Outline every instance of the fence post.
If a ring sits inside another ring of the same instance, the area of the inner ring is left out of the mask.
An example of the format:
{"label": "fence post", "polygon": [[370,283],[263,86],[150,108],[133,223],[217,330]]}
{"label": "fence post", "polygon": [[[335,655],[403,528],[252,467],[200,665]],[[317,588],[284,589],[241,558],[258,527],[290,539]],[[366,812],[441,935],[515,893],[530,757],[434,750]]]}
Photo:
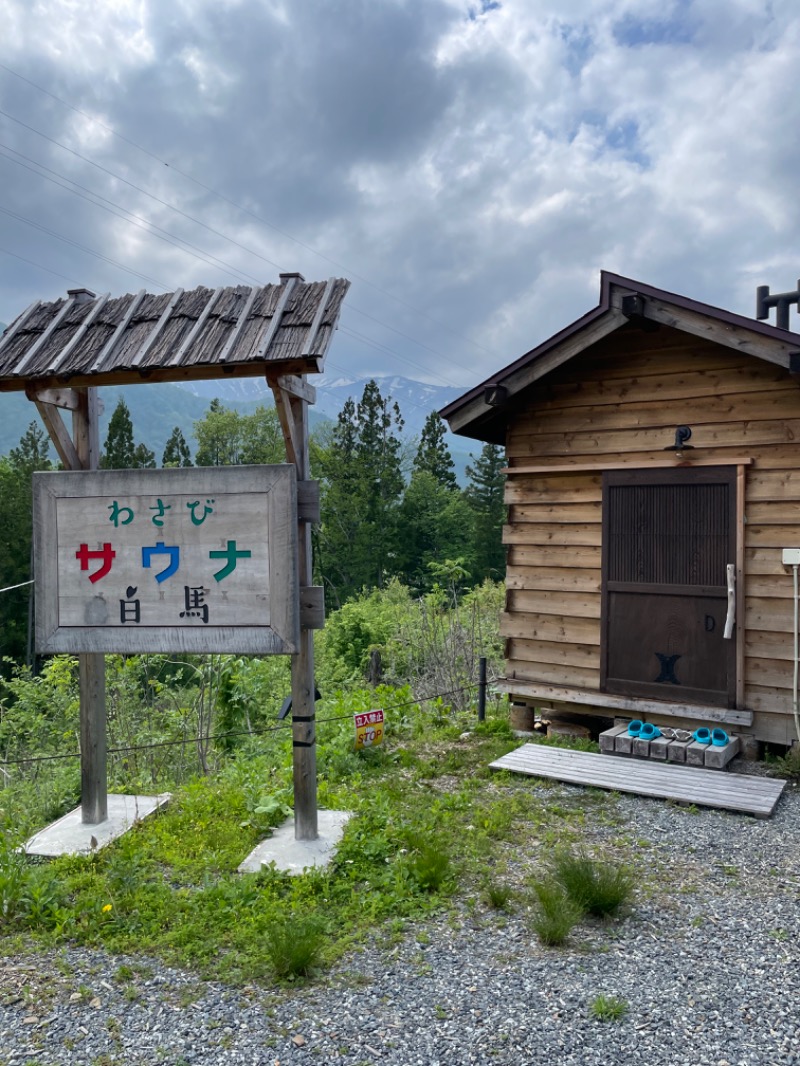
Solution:
{"label": "fence post", "polygon": [[485,721],[486,700],[487,678],[487,662],[486,657],[480,657],[479,662],[478,702],[478,721]]}

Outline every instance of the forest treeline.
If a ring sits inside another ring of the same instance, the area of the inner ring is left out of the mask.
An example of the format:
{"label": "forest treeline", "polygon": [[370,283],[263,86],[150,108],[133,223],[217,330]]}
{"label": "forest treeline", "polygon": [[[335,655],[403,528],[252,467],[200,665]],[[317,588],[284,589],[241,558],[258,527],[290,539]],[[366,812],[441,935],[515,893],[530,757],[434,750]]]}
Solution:
{"label": "forest treeline", "polygon": [[[397,404],[382,395],[376,381],[369,381],[360,399],[349,398],[336,420],[311,434],[312,476],[321,482],[321,523],[315,531],[315,581],[325,586],[328,608],[338,608],[362,590],[381,589],[395,579],[420,595],[439,585],[464,588],[504,576],[504,556],[501,538],[503,520],[503,449],[485,444],[467,468],[468,484],[459,488],[442,421],[434,410],[428,417],[418,439],[403,438],[403,417]],[[203,418],[194,423],[195,454],[179,428],[174,429],[160,458],[136,437],[127,405],[121,399],[111,417],[100,465],[108,469],[241,465],[285,462],[284,442],[275,408],[262,407],[245,416],[214,399]],[[0,488],[4,509],[5,534],[0,543],[0,589],[28,582],[32,574],[31,535],[31,476],[34,471],[53,469],[47,434],[33,421],[16,447],[0,459]],[[30,585],[0,594],[0,655],[19,662],[31,661]]]}

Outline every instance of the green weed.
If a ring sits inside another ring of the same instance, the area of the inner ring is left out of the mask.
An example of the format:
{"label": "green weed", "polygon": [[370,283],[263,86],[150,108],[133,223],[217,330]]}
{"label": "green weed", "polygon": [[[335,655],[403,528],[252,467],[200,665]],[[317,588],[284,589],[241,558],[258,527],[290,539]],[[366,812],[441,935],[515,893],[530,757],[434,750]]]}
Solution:
{"label": "green weed", "polygon": [[264,946],[275,975],[280,978],[291,979],[302,976],[307,976],[320,964],[324,942],[324,931],[320,920],[311,916],[287,916],[284,920],[277,919],[266,929],[264,940]]}
{"label": "green weed", "polygon": [[604,918],[616,915],[631,896],[634,887],[632,875],[627,867],[593,859],[587,853],[561,850],[555,853],[551,865],[553,876],[573,902],[585,913]]}
{"label": "green weed", "polygon": [[484,897],[488,905],[493,909],[503,911],[509,909],[514,894],[512,889],[508,885],[498,882],[487,883],[484,889]]}
{"label": "green weed", "polygon": [[607,996],[601,993],[592,1002],[590,1006],[590,1012],[593,1018],[600,1021],[612,1021],[619,1020],[627,1013],[628,1005],[626,1001],[615,996]]}
{"label": "green weed", "polygon": [[582,916],[582,910],[567,894],[562,885],[550,879],[534,881],[532,887],[536,900],[536,906],[532,920],[532,925],[540,940],[545,946],[561,946]]}
{"label": "green weed", "polygon": [[439,840],[427,839],[412,833],[409,837],[410,853],[408,859],[408,868],[413,880],[420,889],[427,892],[435,892],[442,888],[447,880],[454,874],[451,858]]}

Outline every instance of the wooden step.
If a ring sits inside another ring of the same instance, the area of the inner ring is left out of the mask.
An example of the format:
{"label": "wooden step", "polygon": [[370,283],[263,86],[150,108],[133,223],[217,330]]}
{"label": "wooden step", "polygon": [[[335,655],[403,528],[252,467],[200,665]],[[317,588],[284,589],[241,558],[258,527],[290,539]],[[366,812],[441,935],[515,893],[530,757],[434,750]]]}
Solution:
{"label": "wooden step", "polygon": [[600,788],[751,814],[762,819],[771,815],[786,785],[785,781],[738,774],[723,774],[713,770],[621,758],[609,758],[600,754],[581,752],[528,743],[491,763],[490,768],[574,784]]}

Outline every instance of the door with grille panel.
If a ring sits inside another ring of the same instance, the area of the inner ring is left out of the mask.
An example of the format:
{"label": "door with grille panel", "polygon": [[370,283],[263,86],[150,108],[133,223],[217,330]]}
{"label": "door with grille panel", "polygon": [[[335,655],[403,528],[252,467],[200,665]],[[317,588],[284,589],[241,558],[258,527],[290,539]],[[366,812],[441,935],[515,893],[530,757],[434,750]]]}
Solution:
{"label": "door with grille panel", "polygon": [[736,559],[735,467],[704,467],[663,470],[609,471],[603,476],[603,548],[601,686],[606,692],[681,702],[735,706],[735,638],[724,639],[728,603],[726,566]]}

